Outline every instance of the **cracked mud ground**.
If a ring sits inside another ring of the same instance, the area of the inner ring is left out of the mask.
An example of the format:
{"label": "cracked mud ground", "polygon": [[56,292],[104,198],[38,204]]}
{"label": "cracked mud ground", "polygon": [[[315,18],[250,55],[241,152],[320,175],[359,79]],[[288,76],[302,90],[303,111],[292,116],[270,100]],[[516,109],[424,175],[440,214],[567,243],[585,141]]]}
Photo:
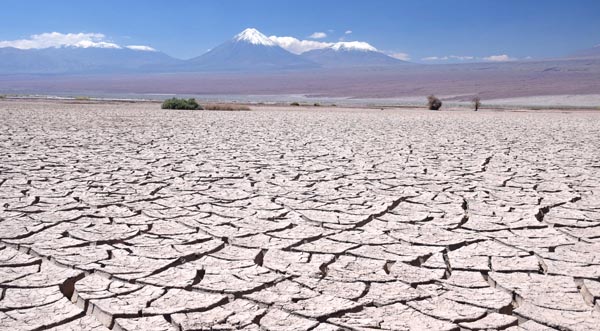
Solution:
{"label": "cracked mud ground", "polygon": [[5,330],[420,330],[600,330],[600,116],[592,113],[494,113],[354,110],[219,112],[162,111],[154,105],[134,104],[87,105],[36,102],[0,103],[0,329]]}

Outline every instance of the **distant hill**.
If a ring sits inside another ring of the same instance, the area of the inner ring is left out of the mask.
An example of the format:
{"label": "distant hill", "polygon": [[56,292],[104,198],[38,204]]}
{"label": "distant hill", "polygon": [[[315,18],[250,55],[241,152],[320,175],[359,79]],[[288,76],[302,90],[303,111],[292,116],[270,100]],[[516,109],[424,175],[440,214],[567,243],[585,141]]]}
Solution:
{"label": "distant hill", "polygon": [[600,58],[600,45],[597,45],[593,47],[588,49],[581,50],[570,55],[569,54],[569,58]]}
{"label": "distant hill", "polygon": [[136,50],[125,48],[65,47],[38,49],[20,49],[8,47],[0,49],[0,73],[5,74],[28,73],[60,74],[65,73],[112,73],[135,72],[156,72],[171,66],[175,66],[183,62],[160,52]]}

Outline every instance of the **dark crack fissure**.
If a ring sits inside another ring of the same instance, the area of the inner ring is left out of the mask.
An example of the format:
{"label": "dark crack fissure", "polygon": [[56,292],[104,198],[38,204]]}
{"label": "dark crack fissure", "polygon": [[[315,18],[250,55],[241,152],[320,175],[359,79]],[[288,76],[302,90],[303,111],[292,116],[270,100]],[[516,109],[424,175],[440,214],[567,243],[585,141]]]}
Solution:
{"label": "dark crack fissure", "polygon": [[206,272],[204,269],[200,269],[202,270],[196,270],[196,273],[194,278],[190,284],[184,289],[188,290],[191,290],[195,284],[196,285],[199,284],[205,276]]}
{"label": "dark crack fissure", "polygon": [[195,261],[203,257],[217,252],[221,250],[225,247],[225,244],[221,244],[211,250],[201,254],[195,253],[189,254],[178,259],[162,267],[156,269],[147,276],[152,276],[160,273],[167,270],[181,265],[190,262]]}
{"label": "dark crack fissure", "polygon": [[[562,206],[568,203],[573,203],[578,201],[582,198],[580,197],[574,197],[568,201],[557,203],[549,206],[545,206],[541,208],[539,208],[537,213],[535,214],[535,218],[540,222],[544,222],[545,215],[549,213],[551,209]],[[541,204],[541,199],[540,202]]]}
{"label": "dark crack fissure", "polygon": [[487,171],[487,167],[491,161],[493,157],[493,155],[489,156],[484,160],[484,161],[481,166],[481,172],[485,172]]}

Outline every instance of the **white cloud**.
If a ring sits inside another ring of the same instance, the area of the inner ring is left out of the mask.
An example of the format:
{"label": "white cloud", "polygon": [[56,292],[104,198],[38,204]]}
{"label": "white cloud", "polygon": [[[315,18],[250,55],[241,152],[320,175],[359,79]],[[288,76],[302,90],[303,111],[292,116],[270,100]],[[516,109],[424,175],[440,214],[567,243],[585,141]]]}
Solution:
{"label": "white cloud", "polygon": [[33,35],[28,39],[13,40],[5,41],[0,41],[0,47],[12,47],[20,49],[38,49],[56,47],[76,47],[87,48],[91,47],[102,48],[109,48],[120,49],[121,47],[114,43],[107,41],[105,35],[100,33],[69,33],[65,34],[57,32],[52,32],[48,33],[45,33]]}
{"label": "white cloud", "polygon": [[[28,39],[11,40],[5,41],[0,41],[0,47],[12,47],[20,49],[35,49],[54,48],[67,47],[90,48],[102,48],[121,49],[122,47],[115,43],[108,41],[105,35],[100,33],[67,33],[52,32],[48,33],[45,33],[33,35]],[[157,50],[149,46],[141,45],[129,45],[124,47],[126,48],[139,51],[155,51]]]}
{"label": "white cloud", "polygon": [[314,39],[322,39],[327,37],[327,33],[323,32],[315,32],[309,36],[309,38]]}
{"label": "white cloud", "polygon": [[156,52],[157,50],[149,46],[139,45],[129,45],[125,47],[132,50],[143,51],[145,51]]}
{"label": "white cloud", "polygon": [[347,30],[346,29],[345,34],[351,34],[354,32],[351,30]]}
{"label": "white cloud", "polygon": [[300,40],[296,38],[287,36],[270,36],[269,39],[281,47],[295,54],[300,54],[311,50],[327,48],[331,47],[336,50],[346,50],[350,49],[368,51],[377,51],[376,48],[365,42],[356,41],[348,42],[339,42],[335,43],[329,42],[323,42],[311,40]]}
{"label": "white cloud", "polygon": [[333,43],[322,42],[318,41],[308,40],[300,40],[296,38],[287,36],[280,37],[276,36],[270,36],[269,39],[276,43],[281,47],[291,52],[296,54],[300,54],[304,52],[316,49],[320,49],[329,47],[333,45]]}
{"label": "white cloud", "polygon": [[429,57],[425,57],[420,60],[427,61],[435,61],[442,60],[442,58],[435,56],[431,56]]}
{"label": "white cloud", "polygon": [[420,60],[427,61],[446,61],[450,60],[467,61],[475,60],[477,58],[473,56],[461,56],[452,55],[448,56],[444,56],[440,57],[437,56],[425,57]]}
{"label": "white cloud", "polygon": [[493,62],[503,62],[512,61],[516,59],[512,58],[505,54],[501,54],[503,55],[494,55],[486,57],[483,57],[483,60]]}
{"label": "white cloud", "polygon": [[409,55],[410,54],[400,52],[399,53],[395,53],[389,54],[391,57],[404,61],[409,61],[411,59]]}

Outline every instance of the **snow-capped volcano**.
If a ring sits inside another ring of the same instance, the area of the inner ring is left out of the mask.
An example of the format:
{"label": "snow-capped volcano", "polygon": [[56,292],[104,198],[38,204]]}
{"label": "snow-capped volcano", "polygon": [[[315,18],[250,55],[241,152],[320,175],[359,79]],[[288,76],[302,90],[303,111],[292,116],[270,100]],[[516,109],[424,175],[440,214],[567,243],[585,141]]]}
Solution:
{"label": "snow-capped volcano", "polygon": [[256,71],[290,69],[301,69],[319,67],[315,63],[300,56],[289,52],[279,46],[262,33],[253,28],[249,28],[236,35],[230,40],[218,46],[206,53],[189,61],[195,70],[222,71]]}
{"label": "snow-capped volcano", "polygon": [[336,51],[363,51],[378,52],[378,50],[367,42],[354,41],[352,42],[340,42],[333,44],[330,48]]}
{"label": "snow-capped volcano", "polygon": [[276,44],[266,36],[256,29],[254,28],[248,28],[243,31],[235,36],[234,40],[238,42],[246,42],[255,45],[272,46],[276,46]]}
{"label": "snow-capped volcano", "polygon": [[356,41],[350,42],[337,42],[325,48],[312,50],[301,54],[302,57],[317,63],[325,67],[377,67],[406,64],[406,62],[391,57],[379,51],[369,43]]}

